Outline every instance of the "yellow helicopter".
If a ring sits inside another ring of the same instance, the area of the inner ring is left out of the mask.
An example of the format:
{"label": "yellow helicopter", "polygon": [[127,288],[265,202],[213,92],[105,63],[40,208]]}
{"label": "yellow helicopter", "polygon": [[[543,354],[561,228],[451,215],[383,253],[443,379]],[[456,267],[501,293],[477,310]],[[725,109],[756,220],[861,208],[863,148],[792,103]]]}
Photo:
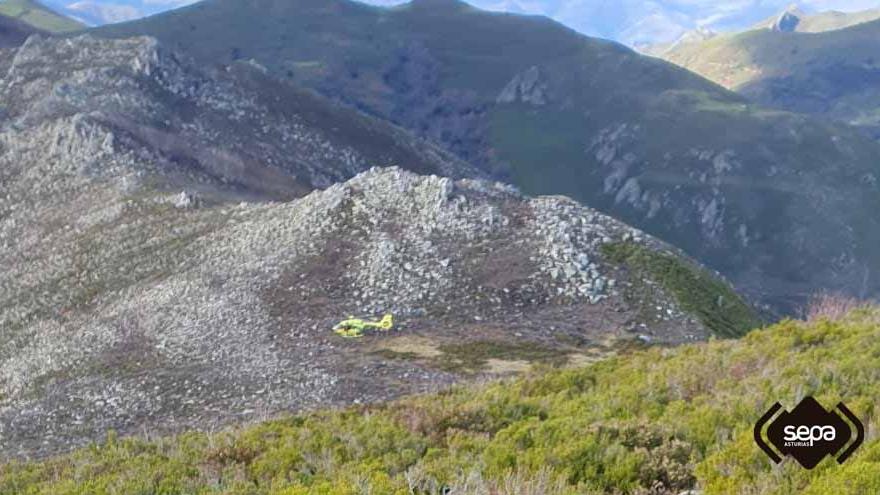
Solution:
{"label": "yellow helicopter", "polygon": [[338,323],[333,329],[336,334],[346,338],[358,338],[363,337],[365,331],[369,330],[390,331],[394,326],[392,314],[386,314],[380,321],[367,321],[350,316],[349,318]]}

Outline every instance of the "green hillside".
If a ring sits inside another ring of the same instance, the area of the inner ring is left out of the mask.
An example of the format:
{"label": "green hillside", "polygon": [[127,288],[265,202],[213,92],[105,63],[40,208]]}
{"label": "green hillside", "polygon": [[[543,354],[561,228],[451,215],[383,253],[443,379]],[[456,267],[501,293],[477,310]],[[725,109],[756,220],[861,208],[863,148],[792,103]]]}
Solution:
{"label": "green hillside", "polygon": [[[880,389],[875,373],[880,365],[880,310],[864,308],[836,321],[822,319],[809,323],[787,321],[739,340],[641,351],[579,369],[546,371],[524,379],[476,388],[462,388],[384,405],[310,414],[224,432],[187,434],[171,438],[121,439],[111,435],[103,442],[62,457],[36,462],[12,462],[0,467],[0,494],[285,494],[444,493],[446,487],[454,493],[551,494],[597,493],[644,494],[675,494],[696,487],[706,494],[865,494],[880,491],[880,440],[872,432]],[[845,401],[867,426],[869,441],[842,467],[830,458],[809,472],[790,460],[775,468],[752,441],[753,424],[776,400],[790,408],[804,396],[813,394],[825,405]]]}
{"label": "green hillside", "polygon": [[42,4],[34,0],[2,0],[0,3],[0,15],[6,16],[18,19],[38,29],[52,33],[64,33],[80,31],[86,28],[84,24],[55,12]]}
{"label": "green hillside", "polygon": [[664,58],[740,93],[762,104],[793,111],[817,114],[860,127],[875,137],[880,135],[880,60],[876,57],[880,46],[880,21],[873,20],[842,29],[813,33],[805,32],[781,33],[764,29],[717,37],[705,42],[681,45],[665,54]]}
{"label": "green hillside", "polygon": [[455,0],[418,0],[392,8],[379,8],[345,0],[207,0],[185,8],[125,24],[102,27],[93,33],[113,37],[146,34],[158,37],[167,48],[186,52],[205,63],[224,65],[239,59],[256,59],[274,75],[308,87],[406,127],[531,194],[565,194],[672,243],[723,274],[750,297],[784,311],[792,311],[819,289],[847,290],[864,297],[880,292],[880,218],[873,214],[880,206],[880,192],[870,177],[880,177],[880,146],[850,129],[836,127],[796,115],[747,105],[743,98],[671,64],[640,55],[620,45],[582,36],[549,19],[485,12]]}

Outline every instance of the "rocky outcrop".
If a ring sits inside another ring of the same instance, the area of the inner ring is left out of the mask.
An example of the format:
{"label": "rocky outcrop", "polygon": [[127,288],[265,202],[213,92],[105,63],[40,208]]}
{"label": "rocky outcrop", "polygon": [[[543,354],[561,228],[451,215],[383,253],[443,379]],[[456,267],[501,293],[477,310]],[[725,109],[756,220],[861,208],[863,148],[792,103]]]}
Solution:
{"label": "rocky outcrop", "polygon": [[[598,344],[612,338],[640,338],[654,342],[676,343],[708,338],[710,331],[669,292],[658,286],[648,302],[631,298],[631,285],[643,294],[646,281],[607,259],[602,247],[624,241],[676,256],[669,248],[632,228],[561,197],[526,198],[508,186],[488,182],[420,176],[395,168],[375,169],[290,203],[195,205],[190,193],[121,195],[115,185],[89,179],[77,185],[89,195],[69,197],[55,209],[44,203],[36,215],[12,205],[0,221],[1,239],[12,240],[0,254],[5,269],[0,276],[0,448],[6,455],[31,455],[63,450],[96,438],[111,428],[121,432],[164,431],[200,428],[313,406],[367,402],[445,386],[462,378],[441,369],[403,361],[386,361],[368,351],[386,339],[419,335],[458,343],[489,338],[562,348],[574,341]],[[332,334],[331,327],[347,315],[380,315],[389,311],[398,318],[396,332],[351,343]],[[646,320],[645,305],[659,314]]]}
{"label": "rocky outcrop", "polygon": [[536,67],[532,67],[525,72],[514,77],[501,92],[497,99],[497,103],[509,103],[522,102],[528,104],[539,106],[547,104],[547,93],[548,89],[547,84],[542,81],[540,70]]}

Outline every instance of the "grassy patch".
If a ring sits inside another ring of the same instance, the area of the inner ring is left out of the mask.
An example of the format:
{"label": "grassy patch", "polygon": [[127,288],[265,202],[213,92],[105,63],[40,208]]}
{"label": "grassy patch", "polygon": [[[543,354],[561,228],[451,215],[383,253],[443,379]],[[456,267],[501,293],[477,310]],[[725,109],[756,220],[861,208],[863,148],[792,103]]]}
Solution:
{"label": "grassy patch", "polygon": [[423,341],[394,342],[372,353],[385,359],[412,361],[419,361],[431,367],[454,373],[467,374],[482,372],[501,372],[505,370],[522,369],[530,364],[544,364],[554,366],[560,366],[568,362],[570,352],[532,343],[483,340],[479,341],[450,344],[428,344]]}
{"label": "grassy patch", "polygon": [[373,354],[387,360],[398,360],[413,361],[421,359],[423,356],[420,355],[414,352],[402,352],[390,349],[380,349],[373,352]]}
{"label": "grassy patch", "polygon": [[706,327],[719,337],[735,338],[743,335],[752,329],[760,326],[761,322],[751,307],[726,284],[705,270],[670,254],[659,253],[633,243],[612,243],[603,246],[603,252],[609,261],[623,266],[632,271],[631,281],[635,284],[632,291],[636,293],[646,289],[646,278],[658,284],[675,298],[681,309],[697,316]]}
{"label": "grassy patch", "polygon": [[440,347],[444,354],[433,362],[442,369],[453,372],[466,373],[478,372],[486,368],[490,361],[507,361],[511,362],[520,361],[558,365],[565,364],[569,353],[532,343],[489,341],[477,341],[457,344],[448,344]]}

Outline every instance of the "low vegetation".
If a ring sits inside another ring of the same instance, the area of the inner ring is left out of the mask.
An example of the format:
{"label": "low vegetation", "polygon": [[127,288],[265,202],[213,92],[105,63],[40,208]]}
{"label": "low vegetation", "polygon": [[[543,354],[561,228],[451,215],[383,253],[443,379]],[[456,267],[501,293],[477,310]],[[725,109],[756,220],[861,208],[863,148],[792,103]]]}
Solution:
{"label": "low vegetation", "polygon": [[[736,340],[723,340],[671,349],[654,348],[603,361],[582,369],[550,371],[488,386],[462,388],[387,404],[313,413],[219,433],[190,433],[168,438],[117,438],[112,432],[105,441],[62,457],[35,462],[12,462],[0,467],[0,494],[214,494],[259,495],[395,493],[406,494],[458,493],[547,494],[587,493],[674,494],[696,487],[708,494],[877,493],[880,488],[880,439],[872,434],[880,385],[880,309],[861,308],[838,320],[786,321]],[[790,408],[808,394],[829,405],[843,399],[868,427],[868,442],[842,467],[829,458],[810,472],[789,461],[775,467],[752,442],[752,427],[757,418],[776,400]]]}
{"label": "low vegetation", "polygon": [[491,341],[478,341],[440,346],[445,356],[439,363],[441,368],[456,372],[469,372],[481,370],[492,360],[560,365],[568,362],[568,354],[564,351],[543,346],[539,344]]}
{"label": "low vegetation", "polygon": [[682,309],[698,316],[702,323],[719,337],[739,337],[762,324],[750,306],[728,286],[702,268],[689,264],[674,256],[655,252],[634,243],[616,243],[604,245],[603,250],[610,261],[623,265],[633,272],[631,279],[634,284],[630,291],[629,297],[635,300],[653,300],[645,291],[652,290],[644,281],[653,281],[674,296]]}

